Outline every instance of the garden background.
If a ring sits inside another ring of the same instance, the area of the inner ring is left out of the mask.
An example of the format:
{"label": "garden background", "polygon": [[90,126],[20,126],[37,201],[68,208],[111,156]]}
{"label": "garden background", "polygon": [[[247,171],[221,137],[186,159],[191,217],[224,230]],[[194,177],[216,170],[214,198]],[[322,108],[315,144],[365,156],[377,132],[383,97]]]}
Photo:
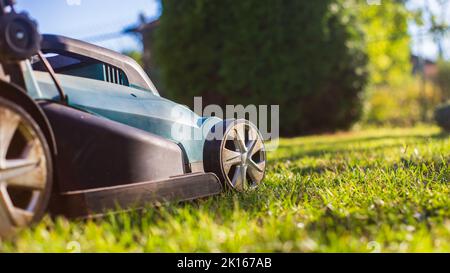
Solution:
{"label": "garden background", "polygon": [[[227,192],[215,197],[179,204],[166,204],[141,211],[113,214],[104,218],[82,221],[46,217],[42,223],[11,238],[0,241],[0,251],[17,251],[96,252],[100,251],[169,252],[223,252],[290,252],[385,252],[433,252],[450,251],[450,138],[446,130],[450,130],[450,83],[448,1],[372,1],[338,0],[303,1],[273,0],[219,1],[197,0],[157,2],[161,14],[151,19],[141,16],[139,24],[129,26],[117,35],[129,35],[143,44],[142,51],[129,50],[125,52],[142,64],[163,96],[191,106],[194,96],[202,96],[205,104],[280,104],[281,145],[276,151],[268,153],[268,168],[264,184],[250,193]],[[435,58],[430,58],[425,45],[425,40],[431,40],[437,52]],[[109,37],[100,35],[89,39],[99,41]]]}

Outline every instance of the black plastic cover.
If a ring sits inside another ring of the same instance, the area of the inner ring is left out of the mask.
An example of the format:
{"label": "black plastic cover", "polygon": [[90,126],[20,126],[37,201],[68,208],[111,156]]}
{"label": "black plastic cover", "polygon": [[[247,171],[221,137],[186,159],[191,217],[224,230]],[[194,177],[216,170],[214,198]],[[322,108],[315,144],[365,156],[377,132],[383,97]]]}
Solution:
{"label": "black plastic cover", "polygon": [[92,189],[102,187],[108,187],[147,181],[166,179],[173,176],[184,174],[183,152],[176,143],[141,130],[68,107],[57,103],[41,102],[41,106],[50,121],[55,137],[58,150],[55,169],[57,173],[57,191],[61,192]]}

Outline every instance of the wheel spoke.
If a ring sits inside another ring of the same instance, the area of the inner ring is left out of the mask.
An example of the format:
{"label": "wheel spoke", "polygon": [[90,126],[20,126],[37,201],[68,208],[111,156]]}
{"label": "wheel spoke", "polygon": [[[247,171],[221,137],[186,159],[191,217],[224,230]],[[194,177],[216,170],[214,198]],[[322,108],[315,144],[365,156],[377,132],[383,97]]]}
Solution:
{"label": "wheel spoke", "polygon": [[12,112],[4,108],[0,108],[0,121],[1,119],[0,128],[0,159],[4,159],[5,157],[12,139],[17,129],[20,122],[20,117]]}
{"label": "wheel spoke", "polygon": [[7,191],[7,188],[5,183],[4,182],[0,182],[0,207],[4,210],[4,214],[7,214],[9,218],[11,218],[12,221],[12,215],[11,210],[13,206],[12,207],[12,202]]}
{"label": "wheel spoke", "polygon": [[10,160],[5,160],[2,162],[0,162],[0,181],[4,181],[15,178],[21,176],[22,176],[32,171],[37,168],[39,162],[35,160],[25,159],[14,159]]}
{"label": "wheel spoke", "polygon": [[225,174],[227,175],[229,171],[232,166],[241,163],[241,154],[238,152],[230,150],[226,148],[224,148],[222,154],[223,162],[223,166]]}
{"label": "wheel spoke", "polygon": [[256,153],[262,151],[260,150],[264,150],[264,145],[261,139],[256,139],[250,143],[252,146],[248,153],[250,158],[251,157],[254,156]]}
{"label": "wheel spoke", "polygon": [[251,179],[253,183],[259,183],[263,178],[264,174],[265,162],[263,161],[259,163],[255,163],[253,160],[249,159],[248,162],[248,172]]}
{"label": "wheel spoke", "polygon": [[241,153],[224,148],[223,153],[223,158],[225,162],[234,162],[234,164],[236,164],[240,162],[240,159]]}
{"label": "wheel spoke", "polygon": [[247,152],[247,148],[245,143],[245,139],[243,134],[244,132],[244,127],[242,127],[243,129],[241,130],[236,128],[235,131],[236,136],[235,140],[235,144],[239,149],[240,152]]}
{"label": "wheel spoke", "polygon": [[13,226],[13,224],[8,207],[6,205],[3,201],[2,193],[0,191],[0,234],[8,234]]}
{"label": "wheel spoke", "polygon": [[32,221],[34,214],[30,211],[29,211],[15,207],[13,210],[13,219],[16,225],[20,227],[21,226],[25,226]]}
{"label": "wheel spoke", "polygon": [[255,155],[257,152],[264,151],[264,144],[262,140],[261,139],[257,139],[254,146],[253,147],[252,151],[248,153],[250,157]]}
{"label": "wheel spoke", "polygon": [[241,165],[240,165],[236,167],[236,170],[232,179],[232,183],[234,187],[238,190],[243,190],[245,187],[246,182],[246,178],[247,166]]}
{"label": "wheel spoke", "polygon": [[247,172],[248,166],[246,165],[242,165],[241,169],[239,170],[241,170],[242,184],[242,188],[243,190],[247,190],[248,189],[247,178]]}
{"label": "wheel spoke", "polygon": [[19,208],[15,207],[10,197],[5,183],[1,183],[3,184],[0,184],[0,206],[2,206],[5,210],[6,208],[6,212],[12,221],[17,226],[26,226],[32,219],[34,214],[32,212]]}
{"label": "wheel spoke", "polygon": [[255,144],[258,139],[258,135],[256,131],[252,128],[249,128],[248,133],[248,141],[246,146],[248,150],[248,152],[250,152],[252,147],[254,147]]}
{"label": "wheel spoke", "polygon": [[246,146],[247,146],[248,153],[250,157],[254,155],[257,152],[264,148],[264,146],[263,142],[260,137],[257,131],[253,128],[252,127],[249,131],[249,140]]}
{"label": "wheel spoke", "polygon": [[259,163],[257,163],[250,159],[248,159],[248,162],[247,160],[250,169],[254,169],[260,172],[263,172],[264,170],[265,163],[264,161]]}
{"label": "wheel spoke", "polygon": [[249,141],[246,146],[248,151],[248,154],[251,155],[252,155],[252,153],[256,145],[257,141],[258,140],[249,140]]}
{"label": "wheel spoke", "polygon": [[45,181],[44,172],[38,168],[40,162],[32,159],[19,159],[17,160],[10,160],[4,161],[3,166],[0,166],[0,181],[6,181],[8,186],[14,186],[33,189],[43,189],[45,186]]}

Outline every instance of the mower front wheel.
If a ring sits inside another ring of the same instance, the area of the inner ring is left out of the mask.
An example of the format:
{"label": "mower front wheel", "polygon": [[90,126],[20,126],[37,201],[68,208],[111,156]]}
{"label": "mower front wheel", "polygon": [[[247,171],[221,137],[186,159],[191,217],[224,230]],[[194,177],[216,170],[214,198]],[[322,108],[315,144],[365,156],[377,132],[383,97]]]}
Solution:
{"label": "mower front wheel", "polygon": [[256,126],[247,120],[225,120],[215,125],[212,129],[210,135],[214,135],[214,138],[206,140],[204,150],[204,161],[205,171],[215,173],[224,184],[225,187],[238,191],[245,191],[257,187],[262,181],[265,175],[266,163],[266,156],[263,138]]}

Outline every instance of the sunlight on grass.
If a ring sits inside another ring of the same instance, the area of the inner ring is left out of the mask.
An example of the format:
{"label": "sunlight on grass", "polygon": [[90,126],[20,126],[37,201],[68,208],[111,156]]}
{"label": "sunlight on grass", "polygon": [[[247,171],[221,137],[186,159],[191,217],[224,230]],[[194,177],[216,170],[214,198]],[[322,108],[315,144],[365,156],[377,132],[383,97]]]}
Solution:
{"label": "sunlight on grass", "polygon": [[414,129],[390,129],[305,137],[281,140],[279,149],[269,154],[269,165],[265,183],[258,189],[249,193],[225,193],[211,198],[179,204],[172,204],[139,212],[114,214],[98,220],[80,221],[71,221],[61,218],[53,220],[47,217],[38,225],[0,243],[0,252],[69,252],[73,251],[92,252],[271,252],[299,251],[312,252],[357,252],[450,251],[450,137],[433,127],[419,127]]}

